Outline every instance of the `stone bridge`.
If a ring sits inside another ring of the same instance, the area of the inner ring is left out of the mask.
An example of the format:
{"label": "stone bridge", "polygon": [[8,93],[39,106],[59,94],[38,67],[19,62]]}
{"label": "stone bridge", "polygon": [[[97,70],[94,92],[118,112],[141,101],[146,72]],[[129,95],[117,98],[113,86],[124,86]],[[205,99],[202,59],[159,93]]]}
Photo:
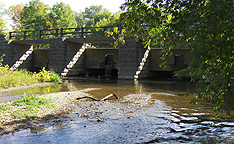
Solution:
{"label": "stone bridge", "polygon": [[[140,67],[141,68],[139,78],[146,78],[158,72],[171,72],[185,68],[188,66],[188,60],[190,56],[190,49],[177,49],[173,50],[173,55],[168,58],[168,65],[166,69],[162,69],[159,65],[161,64],[160,55],[161,49],[151,49],[149,54],[147,54],[146,61],[142,59],[146,54],[146,49],[137,41],[131,36],[125,37],[125,44],[120,44],[118,48],[85,48],[87,43],[97,44],[102,43],[113,43],[114,39],[110,37],[100,36],[84,37],[84,30],[83,33],[75,33],[82,36],[76,37],[56,37],[42,38],[41,32],[39,32],[39,38],[35,39],[28,39],[24,34],[23,39],[17,39],[10,41],[6,40],[5,35],[0,35],[0,54],[5,54],[3,64],[8,64],[10,68],[14,69],[17,68],[25,68],[32,71],[36,71],[40,68],[45,67],[63,76],[74,76],[91,74],[89,75],[99,75],[116,76],[120,79],[133,79]],[[32,45],[43,45],[48,45],[48,49],[33,49]],[[58,30],[54,35],[58,36]],[[13,39],[11,32],[9,36]]]}

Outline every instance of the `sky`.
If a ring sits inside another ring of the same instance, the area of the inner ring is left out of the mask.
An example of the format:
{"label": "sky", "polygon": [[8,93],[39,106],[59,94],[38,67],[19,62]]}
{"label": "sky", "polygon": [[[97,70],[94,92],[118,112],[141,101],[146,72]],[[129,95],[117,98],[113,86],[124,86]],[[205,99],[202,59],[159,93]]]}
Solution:
{"label": "sky", "polygon": [[[46,4],[47,4],[51,7],[58,2],[62,2],[66,4],[70,5],[71,9],[78,12],[80,11],[84,11],[85,8],[90,6],[93,5],[103,5],[104,8],[106,8],[113,13],[120,11],[120,6],[126,1],[124,0],[39,0],[41,1]],[[0,0],[0,5],[3,5],[5,9],[8,9],[10,6],[18,4],[28,4],[30,0]],[[4,16],[3,17],[7,22],[7,26],[9,30],[11,22],[9,18],[10,17]]]}

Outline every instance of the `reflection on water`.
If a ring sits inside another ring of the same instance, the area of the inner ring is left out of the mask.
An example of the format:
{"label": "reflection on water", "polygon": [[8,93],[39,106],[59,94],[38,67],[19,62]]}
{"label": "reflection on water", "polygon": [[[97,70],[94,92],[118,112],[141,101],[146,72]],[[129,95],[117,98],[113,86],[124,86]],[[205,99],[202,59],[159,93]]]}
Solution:
{"label": "reflection on water", "polygon": [[56,92],[63,91],[63,89],[62,85],[58,85],[54,84],[56,85],[52,85],[44,87],[38,87],[27,89],[17,90],[6,93],[0,93],[0,102],[13,100],[16,99],[23,97],[21,96],[29,95],[33,95],[31,94],[35,95],[44,94],[52,93]]}
{"label": "reflection on water", "polygon": [[[37,128],[17,132],[14,136],[10,135],[3,135],[0,139],[4,143],[38,143],[40,140],[40,143],[234,143],[234,123],[230,122],[222,122],[216,121],[214,112],[209,104],[203,102],[196,106],[191,104],[192,96],[186,96],[187,89],[193,87],[186,81],[145,81],[135,82],[131,81],[103,80],[98,80],[88,81],[84,80],[55,86],[58,91],[67,91],[91,88],[99,88],[99,89],[87,92],[94,97],[100,99],[112,93],[116,94],[121,98],[116,101],[98,102],[83,100],[77,101],[73,110],[68,116],[67,122],[58,124],[44,128],[37,129]],[[39,90],[35,93],[44,93]],[[52,89],[48,91],[55,92]]]}

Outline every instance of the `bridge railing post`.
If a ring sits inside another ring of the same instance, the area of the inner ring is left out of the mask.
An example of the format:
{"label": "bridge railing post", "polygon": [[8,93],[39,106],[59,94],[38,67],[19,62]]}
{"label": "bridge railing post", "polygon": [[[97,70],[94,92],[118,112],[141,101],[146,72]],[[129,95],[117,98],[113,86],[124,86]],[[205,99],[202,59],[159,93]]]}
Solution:
{"label": "bridge railing post", "polygon": [[23,40],[26,40],[26,33],[27,31],[22,32],[24,33],[23,38]]}
{"label": "bridge railing post", "polygon": [[105,37],[105,32],[107,28],[105,25],[104,29],[103,34]]}
{"label": "bridge railing post", "polygon": [[81,38],[85,37],[84,36],[84,27],[82,27],[81,30]]}
{"label": "bridge railing post", "polygon": [[61,39],[63,36],[63,28],[59,29],[61,30],[60,33]]}
{"label": "bridge railing post", "polygon": [[39,30],[38,36],[40,40],[41,38],[41,34],[42,30]]}
{"label": "bridge railing post", "polygon": [[55,37],[58,37],[59,35],[59,30],[60,29],[56,28],[56,32]]}
{"label": "bridge railing post", "polygon": [[12,32],[9,32],[9,39],[13,38],[12,37]]}

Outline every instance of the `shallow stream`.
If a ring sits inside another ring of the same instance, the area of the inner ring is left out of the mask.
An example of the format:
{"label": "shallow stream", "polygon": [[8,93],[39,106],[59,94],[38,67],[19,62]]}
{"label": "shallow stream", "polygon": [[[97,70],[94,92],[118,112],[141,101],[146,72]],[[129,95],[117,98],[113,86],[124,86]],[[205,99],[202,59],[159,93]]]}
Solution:
{"label": "shallow stream", "polygon": [[215,114],[209,104],[202,102],[197,105],[190,104],[193,96],[186,96],[188,88],[192,88],[188,81],[175,80],[165,81],[142,81],[138,82],[105,79],[101,80],[81,80],[74,82],[61,85],[56,85],[39,88],[17,91],[13,93],[6,93],[0,97],[0,101],[9,100],[17,98],[24,94],[34,93],[33,94],[49,93],[61,91],[69,91],[90,88],[99,88],[95,90],[86,92],[94,97],[100,99],[113,92],[121,98],[118,100],[111,100],[104,102],[100,101],[82,100],[77,101],[75,106],[70,113],[66,121],[46,126],[46,127],[22,130],[13,134],[4,135],[0,137],[0,143],[6,144],[37,143],[82,143],[86,144],[91,143],[234,143],[234,122],[218,121],[215,118]]}

